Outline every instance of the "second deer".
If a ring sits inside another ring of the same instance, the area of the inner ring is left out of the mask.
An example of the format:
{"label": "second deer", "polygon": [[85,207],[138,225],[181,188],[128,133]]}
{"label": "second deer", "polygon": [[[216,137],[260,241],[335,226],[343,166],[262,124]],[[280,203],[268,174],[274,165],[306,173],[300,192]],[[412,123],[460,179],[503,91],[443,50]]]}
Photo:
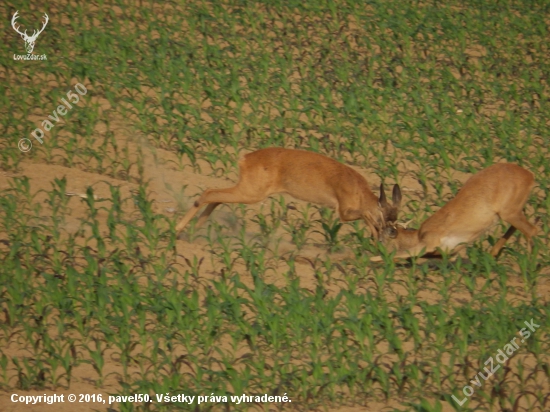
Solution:
{"label": "second deer", "polygon": [[266,148],[247,154],[239,160],[240,177],[236,186],[224,189],[206,189],[176,227],[176,233],[180,233],[203,206],[207,206],[199,218],[196,227],[202,225],[217,206],[223,203],[236,203],[251,204],[259,202],[273,194],[285,193],[297,199],[336,209],[341,219],[345,222],[364,219],[373,234],[377,238],[388,222],[396,222],[401,195],[398,184],[393,187],[392,205],[387,202],[382,185],[379,199],[372,193],[365,178],[351,168],[323,155],[303,150],[276,148]]}
{"label": "second deer", "polygon": [[[526,237],[530,254],[532,239],[538,231],[527,219],[522,210],[535,183],[534,174],[515,164],[499,163],[491,166],[472,176],[453,199],[422,223],[419,229],[413,230],[391,225],[382,231],[380,241],[391,251],[396,251],[395,258],[408,258],[422,255],[439,254],[440,251],[446,252],[457,251],[480,236],[500,219],[512,225],[492,248],[491,255],[496,256],[507,241],[517,229]],[[378,262],[383,260],[381,256],[370,258],[370,262]]]}

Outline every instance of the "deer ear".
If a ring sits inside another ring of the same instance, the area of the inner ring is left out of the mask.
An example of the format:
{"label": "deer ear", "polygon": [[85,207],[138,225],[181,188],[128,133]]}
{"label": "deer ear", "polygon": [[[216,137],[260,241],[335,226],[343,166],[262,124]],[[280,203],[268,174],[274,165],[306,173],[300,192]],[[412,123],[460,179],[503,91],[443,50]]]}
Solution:
{"label": "deer ear", "polygon": [[398,184],[395,184],[393,188],[392,195],[392,201],[394,206],[398,208],[400,207],[402,196],[400,188]]}
{"label": "deer ear", "polygon": [[382,207],[386,207],[387,205],[387,201],[384,188],[384,184],[382,182],[380,185],[380,190],[379,203]]}

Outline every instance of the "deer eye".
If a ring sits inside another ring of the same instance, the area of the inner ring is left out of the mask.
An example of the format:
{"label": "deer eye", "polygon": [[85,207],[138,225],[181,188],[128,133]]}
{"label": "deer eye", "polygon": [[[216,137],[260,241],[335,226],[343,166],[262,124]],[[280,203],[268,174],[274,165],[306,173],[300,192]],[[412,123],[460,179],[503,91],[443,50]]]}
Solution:
{"label": "deer eye", "polygon": [[388,230],[388,234],[390,238],[395,239],[397,236],[397,229],[394,227],[390,227]]}

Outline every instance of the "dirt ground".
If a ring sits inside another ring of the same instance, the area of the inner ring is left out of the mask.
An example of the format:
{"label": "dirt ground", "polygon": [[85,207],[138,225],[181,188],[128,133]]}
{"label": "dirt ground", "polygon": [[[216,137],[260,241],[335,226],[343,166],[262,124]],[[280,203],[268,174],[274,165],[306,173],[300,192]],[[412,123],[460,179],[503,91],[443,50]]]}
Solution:
{"label": "dirt ground", "polygon": [[[114,377],[119,368],[115,362],[106,360],[104,369],[106,378],[101,387],[97,387],[93,368],[85,363],[73,369],[71,386],[68,390],[62,388],[24,391],[20,390],[0,391],[0,410],[8,412],[22,412],[118,410],[118,405],[112,405],[110,409],[108,404],[79,402],[81,394],[101,394],[106,401],[110,394],[117,394],[121,388]],[[121,139],[128,138],[130,147],[136,152],[140,144],[145,157],[145,178],[149,183],[152,197],[156,202],[157,211],[175,219],[178,206],[178,196],[175,191],[180,190],[183,185],[187,185],[183,201],[185,210],[190,205],[192,200],[207,187],[229,187],[236,181],[237,176],[234,172],[226,178],[207,177],[209,166],[204,161],[202,174],[176,170],[169,162],[175,156],[167,151],[148,147],[144,140],[135,141],[120,128]],[[8,178],[15,176],[26,176],[30,179],[31,191],[35,193],[42,189],[48,190],[55,179],[67,178],[67,193],[85,194],[87,186],[93,186],[95,194],[100,198],[110,196],[107,184],[120,185],[122,196],[129,196],[132,190],[136,190],[139,186],[135,183],[58,165],[50,164],[40,161],[24,161],[18,174],[4,173],[0,175],[0,189],[9,187]],[[304,259],[298,270],[301,287],[315,289],[315,273],[310,263],[317,258],[326,256],[326,250],[309,245],[303,252]],[[79,227],[79,219],[85,216],[86,206],[85,202],[77,196],[73,196],[69,203],[71,213],[66,218],[65,230],[70,233]],[[52,394],[65,395],[65,402],[49,405],[42,403],[34,405],[11,401],[12,395],[35,396]],[[187,256],[210,257],[203,241],[178,240],[177,249]],[[390,410],[401,405],[398,400],[391,400],[384,404],[369,403],[363,406],[345,407],[333,410],[340,412]],[[209,218],[219,220],[230,219],[232,212],[228,207],[221,207]],[[379,179],[373,170],[359,170],[373,186],[379,185]],[[411,179],[406,179],[402,186],[412,192],[420,189],[419,184]],[[20,353],[15,343],[2,350],[8,357]],[[209,259],[205,259],[203,273],[214,272]],[[283,285],[284,280],[273,273],[271,281]],[[249,206],[251,215],[263,205],[258,204]],[[71,394],[77,395],[77,401],[73,403],[68,402],[67,397]],[[35,199],[40,202],[46,199],[45,193],[39,193]],[[243,275],[243,281],[253,286],[252,280]],[[105,226],[106,213],[100,214],[100,218]],[[438,300],[437,296],[423,296],[428,300]],[[443,411],[452,411],[451,407],[444,407]],[[331,293],[338,292],[335,286]],[[294,246],[287,243],[289,250]],[[264,203],[272,201],[268,199]]]}
{"label": "dirt ground", "polygon": [[[120,386],[114,377],[119,368],[115,361],[106,361],[104,370],[107,377],[101,387],[97,387],[94,370],[89,364],[81,365],[73,370],[73,378],[69,389],[60,388],[28,391],[14,390],[0,392],[0,410],[8,412],[18,412],[118,410],[118,405],[112,405],[110,409],[108,404],[79,402],[69,403],[66,398],[70,394],[75,394],[78,401],[80,394],[101,394],[106,401],[110,395],[119,393]],[[178,170],[169,163],[173,154],[165,150],[149,148],[144,141],[136,141],[127,136],[131,147],[137,151],[140,144],[145,158],[145,178],[150,182],[149,186],[158,211],[175,220],[178,207],[178,192],[185,184],[184,210],[188,208],[194,198],[208,187],[229,187],[236,181],[237,173],[232,173],[226,178],[207,177],[209,165],[204,162],[202,174]],[[32,192],[50,188],[54,179],[67,178],[67,192],[85,194],[87,186],[92,185],[96,195],[100,198],[110,196],[108,187],[105,182],[115,185],[119,185],[123,196],[129,196],[132,190],[136,190],[138,185],[130,182],[92,173],[85,172],[77,168],[69,168],[37,161],[25,161],[18,175],[29,177]],[[316,284],[315,275],[311,262],[326,255],[326,250],[311,245],[302,250],[303,260],[298,269],[301,287],[314,289]],[[177,247],[182,255],[189,256],[205,257],[203,273],[215,272],[204,241],[196,240],[189,242],[185,238],[178,241]],[[35,405],[11,402],[11,395],[49,395],[54,394],[65,395],[65,402],[48,405],[43,403]],[[66,218],[66,230],[70,232],[78,228],[79,218],[84,217],[87,206],[78,196],[73,196],[69,203],[71,213]],[[383,411],[404,406],[396,399],[383,404],[371,403],[363,406],[345,407],[333,410],[340,412],[363,411]],[[232,209],[221,207],[213,213],[210,219],[231,221]],[[420,189],[419,183],[406,177],[401,185],[412,193]],[[359,170],[374,187],[380,181],[373,170]],[[422,298],[429,302],[435,302],[442,298],[435,293],[423,293]],[[0,188],[8,188],[8,179],[14,174],[3,173],[0,177]],[[18,347],[14,344],[3,350],[6,355],[13,356],[19,353]],[[270,281],[283,286],[284,279],[272,273]],[[253,286],[252,278],[247,278],[243,264],[243,281]],[[541,290],[541,296],[549,296],[550,285],[543,285],[545,290]],[[250,214],[262,207],[262,204],[248,206]],[[455,176],[459,180],[463,181],[468,177],[465,173]],[[45,193],[37,194],[37,200],[41,201],[46,198]],[[338,290],[335,282],[329,292],[336,294]],[[442,410],[450,412],[454,409],[446,404]],[[100,216],[105,226],[106,213]],[[468,298],[465,296],[453,296],[458,300]],[[286,247],[290,250],[293,246],[287,242]],[[336,253],[332,258],[339,259]],[[345,257],[346,251],[340,253]]]}

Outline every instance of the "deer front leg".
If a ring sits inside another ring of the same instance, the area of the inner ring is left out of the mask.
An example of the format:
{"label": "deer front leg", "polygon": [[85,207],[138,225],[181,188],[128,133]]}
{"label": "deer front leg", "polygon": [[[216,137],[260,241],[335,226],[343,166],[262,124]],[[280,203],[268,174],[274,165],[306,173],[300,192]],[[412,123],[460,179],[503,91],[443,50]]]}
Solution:
{"label": "deer front leg", "polygon": [[[393,260],[412,258],[420,257],[426,254],[429,254],[435,252],[435,248],[427,249],[425,244],[421,243],[409,249],[399,251],[393,256]],[[383,256],[375,256],[370,258],[370,262],[381,262],[384,260]]]}

